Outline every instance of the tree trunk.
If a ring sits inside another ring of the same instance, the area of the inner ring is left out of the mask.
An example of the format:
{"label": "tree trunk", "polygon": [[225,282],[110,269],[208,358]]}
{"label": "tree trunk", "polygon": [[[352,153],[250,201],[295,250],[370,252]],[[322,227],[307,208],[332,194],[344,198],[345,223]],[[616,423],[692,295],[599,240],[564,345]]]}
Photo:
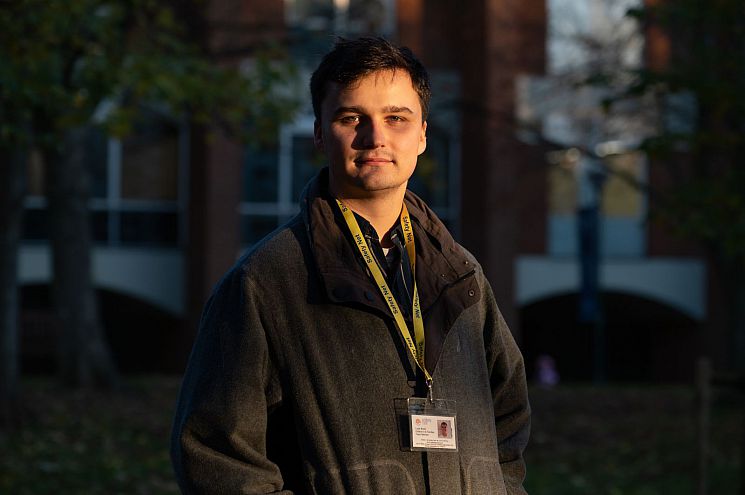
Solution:
{"label": "tree trunk", "polygon": [[59,322],[58,349],[58,371],[63,384],[75,387],[99,386],[110,387],[117,385],[118,377],[100,321],[98,303],[92,278],[92,236],[88,207],[90,176],[85,163],[85,129],[77,129],[68,133],[61,151],[57,149],[45,150],[48,205],[48,213],[53,263],[53,285],[52,289],[55,312]]}
{"label": "tree trunk", "polygon": [[725,293],[729,299],[729,322],[731,334],[731,361],[733,370],[743,377],[745,376],[745,262],[741,258],[731,258],[721,264],[726,278]]}
{"label": "tree trunk", "polygon": [[12,428],[20,419],[19,382],[20,372],[19,357],[20,353],[18,315],[18,281],[17,272],[19,243],[21,234],[21,225],[26,182],[25,177],[26,153],[16,149],[0,148],[0,428]]}

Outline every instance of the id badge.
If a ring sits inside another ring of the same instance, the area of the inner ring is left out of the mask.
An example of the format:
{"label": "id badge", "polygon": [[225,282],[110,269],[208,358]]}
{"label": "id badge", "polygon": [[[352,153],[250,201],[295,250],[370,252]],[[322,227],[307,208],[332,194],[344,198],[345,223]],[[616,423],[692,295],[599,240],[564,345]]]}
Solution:
{"label": "id badge", "polygon": [[449,451],[454,452],[458,450],[457,436],[458,432],[457,424],[456,401],[452,400],[438,399],[431,400],[427,398],[408,398],[407,402],[410,451]]}

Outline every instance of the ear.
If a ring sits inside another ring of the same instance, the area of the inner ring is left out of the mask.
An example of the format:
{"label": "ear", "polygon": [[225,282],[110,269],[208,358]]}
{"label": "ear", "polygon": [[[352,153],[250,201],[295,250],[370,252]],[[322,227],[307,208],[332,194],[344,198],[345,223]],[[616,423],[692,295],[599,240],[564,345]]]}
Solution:
{"label": "ear", "polygon": [[320,152],[324,152],[323,134],[320,122],[316,119],[314,122],[314,144],[316,149]]}
{"label": "ear", "polygon": [[421,155],[426,149],[427,140],[426,137],[427,122],[423,120],[422,125],[421,132],[419,142],[418,151],[418,155]]}

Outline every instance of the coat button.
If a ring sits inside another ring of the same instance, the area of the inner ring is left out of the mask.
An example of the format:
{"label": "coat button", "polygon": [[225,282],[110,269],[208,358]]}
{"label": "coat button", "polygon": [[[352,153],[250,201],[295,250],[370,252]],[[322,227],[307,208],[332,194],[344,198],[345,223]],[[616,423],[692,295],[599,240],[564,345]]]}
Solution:
{"label": "coat button", "polygon": [[366,290],[364,293],[366,299],[371,302],[374,300],[374,296],[372,292]]}
{"label": "coat button", "polygon": [[468,294],[471,298],[472,297],[475,295],[475,291],[472,289],[471,288],[468,292]]}

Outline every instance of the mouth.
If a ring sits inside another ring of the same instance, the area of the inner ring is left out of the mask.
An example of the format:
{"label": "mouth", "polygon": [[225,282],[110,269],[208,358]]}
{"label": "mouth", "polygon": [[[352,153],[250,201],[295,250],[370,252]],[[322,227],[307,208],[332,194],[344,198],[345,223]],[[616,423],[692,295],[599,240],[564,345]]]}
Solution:
{"label": "mouth", "polygon": [[383,165],[388,164],[393,162],[392,157],[378,156],[362,156],[354,159],[354,162],[359,165]]}

